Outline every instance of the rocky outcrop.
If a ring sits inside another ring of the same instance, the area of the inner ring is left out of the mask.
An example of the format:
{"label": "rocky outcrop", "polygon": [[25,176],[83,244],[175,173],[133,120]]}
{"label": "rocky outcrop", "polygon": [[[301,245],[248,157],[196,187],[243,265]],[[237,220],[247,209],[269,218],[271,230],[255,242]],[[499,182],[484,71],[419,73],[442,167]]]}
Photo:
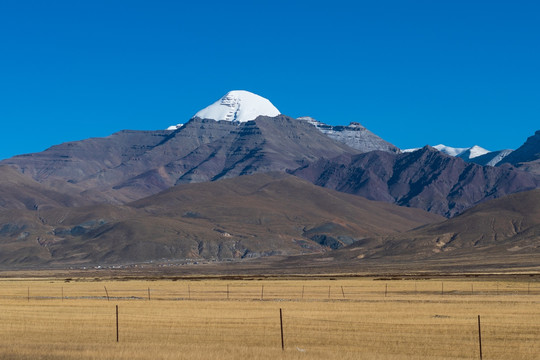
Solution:
{"label": "rocky outcrop", "polygon": [[336,126],[328,125],[318,121],[310,117],[301,117],[297,119],[300,120],[305,121],[315,126],[320,131],[331,138],[347,145],[362,152],[368,152],[377,150],[395,153],[399,153],[400,151],[397,147],[379,137],[357,122],[352,122],[347,126],[340,125]]}

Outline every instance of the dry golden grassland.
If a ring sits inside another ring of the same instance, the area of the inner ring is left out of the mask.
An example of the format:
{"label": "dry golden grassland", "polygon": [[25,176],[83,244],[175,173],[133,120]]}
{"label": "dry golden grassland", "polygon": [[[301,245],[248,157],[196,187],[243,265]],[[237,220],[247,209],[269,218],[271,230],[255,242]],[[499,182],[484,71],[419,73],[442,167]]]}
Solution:
{"label": "dry golden grassland", "polygon": [[[68,281],[53,279],[0,279],[0,359],[341,359],[479,359],[477,315],[481,315],[483,359],[540,359],[540,283],[524,280],[490,281],[473,279],[417,280],[378,280],[371,278],[338,279],[334,280],[190,280],[122,281],[83,279]],[[282,309],[285,350],[281,350],[280,309]],[[116,341],[116,304],[119,310],[119,342]]]}

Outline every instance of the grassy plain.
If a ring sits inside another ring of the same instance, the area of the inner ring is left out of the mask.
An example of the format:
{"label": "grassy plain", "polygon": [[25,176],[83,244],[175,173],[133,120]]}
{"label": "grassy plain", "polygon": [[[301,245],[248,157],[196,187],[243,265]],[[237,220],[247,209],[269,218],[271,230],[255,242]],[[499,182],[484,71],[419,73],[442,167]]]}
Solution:
{"label": "grassy plain", "polygon": [[[479,279],[471,278],[399,280],[365,278],[307,279],[213,280],[170,280],[42,279],[0,279],[0,359],[342,359],[479,359],[477,315],[481,315],[483,359],[540,359],[540,283],[523,278],[511,279]],[[281,350],[280,310],[282,308],[285,351]],[[119,310],[119,342],[116,341],[116,304]]]}

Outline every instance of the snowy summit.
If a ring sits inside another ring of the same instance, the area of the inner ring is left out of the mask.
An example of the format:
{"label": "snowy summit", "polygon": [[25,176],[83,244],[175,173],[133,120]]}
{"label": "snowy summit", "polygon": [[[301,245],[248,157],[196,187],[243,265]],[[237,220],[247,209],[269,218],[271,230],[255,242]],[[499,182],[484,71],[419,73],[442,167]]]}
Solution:
{"label": "snowy summit", "polygon": [[476,145],[468,148],[454,148],[441,144],[433,147],[447,155],[459,157],[466,159],[472,159],[486,154],[490,152],[490,151]]}
{"label": "snowy summit", "polygon": [[250,92],[242,90],[236,90],[229,92],[220,99],[211,105],[197,112],[194,116],[202,119],[223,120],[238,122],[245,122],[256,119],[259,115],[273,117],[280,115],[279,110],[268,100],[260,96]]}
{"label": "snowy summit", "polygon": [[448,155],[453,156],[458,156],[471,148],[458,148],[447,146],[443,144],[439,144],[432,147]]}
{"label": "snowy summit", "polygon": [[[458,148],[447,146],[443,144],[439,144],[439,145],[432,146],[441,152],[451,156],[458,157],[468,160],[479,157],[488,153],[490,153],[490,151],[476,145],[468,148]],[[413,148],[409,149],[405,149],[401,151],[405,153],[415,151],[421,148]]]}

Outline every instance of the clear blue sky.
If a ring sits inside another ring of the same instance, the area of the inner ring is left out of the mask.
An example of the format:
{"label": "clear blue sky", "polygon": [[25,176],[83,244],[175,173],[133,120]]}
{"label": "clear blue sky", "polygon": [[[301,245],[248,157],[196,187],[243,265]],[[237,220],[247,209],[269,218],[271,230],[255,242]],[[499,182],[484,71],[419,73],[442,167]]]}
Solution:
{"label": "clear blue sky", "polygon": [[459,148],[476,144],[492,150],[518,147],[540,127],[540,1],[415,0],[375,1],[153,1],[1,0],[0,5],[0,158],[42,150],[54,144],[91,137],[105,136],[122,129],[163,129],[170,125],[185,122],[197,111],[213,102],[230,90],[245,89],[270,99],[281,112],[294,117],[311,116],[329,124],[345,124],[356,120],[385,139],[402,148],[442,143]]}

